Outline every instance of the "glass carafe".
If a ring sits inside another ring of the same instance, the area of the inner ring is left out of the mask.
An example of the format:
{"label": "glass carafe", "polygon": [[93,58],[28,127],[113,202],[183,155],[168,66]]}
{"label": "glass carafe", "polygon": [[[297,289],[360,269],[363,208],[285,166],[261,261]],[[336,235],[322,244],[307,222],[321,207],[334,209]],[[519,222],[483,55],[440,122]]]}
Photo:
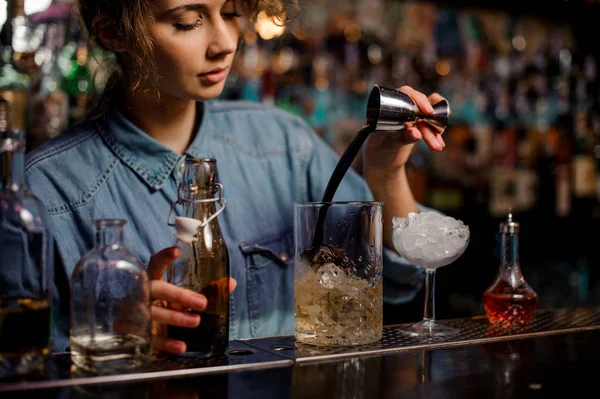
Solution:
{"label": "glass carafe", "polygon": [[52,347],[52,317],[53,241],[49,226],[46,210],[42,202],[28,190],[24,178],[25,140],[23,132],[10,130],[8,118],[9,112],[7,101],[0,99],[0,377],[22,374],[42,368]]}
{"label": "glass carafe", "polygon": [[501,242],[501,265],[497,276],[493,283],[483,294],[483,305],[488,319],[492,325],[500,327],[526,326],[530,321],[537,304],[538,298],[536,293],[527,283],[521,271],[519,260],[519,223],[513,221],[511,212],[509,213],[507,221],[500,224]]}
{"label": "glass carafe", "polygon": [[[222,185],[218,181],[218,177],[215,159],[187,158],[185,164],[183,180],[179,187],[178,201],[174,203],[169,218],[169,224],[176,226],[176,245],[180,246],[182,251],[179,257],[168,269],[168,281],[175,285],[201,293],[207,297],[207,308],[200,314],[201,320],[198,327],[192,328],[169,326],[167,330],[168,337],[186,342],[187,348],[186,353],[195,356],[209,357],[221,355],[227,350],[229,339],[229,317],[230,275],[228,250],[217,217],[225,208]],[[172,217],[178,204],[183,208],[182,216]],[[180,310],[175,303],[171,307]]]}
{"label": "glass carafe", "polygon": [[76,266],[71,278],[71,358],[74,365],[79,369],[94,373],[108,373],[132,369],[144,366],[151,358],[151,318],[149,282],[145,268],[141,261],[123,245],[123,227],[127,221],[120,219],[99,219],[93,221],[96,232],[95,246],[83,256]]}

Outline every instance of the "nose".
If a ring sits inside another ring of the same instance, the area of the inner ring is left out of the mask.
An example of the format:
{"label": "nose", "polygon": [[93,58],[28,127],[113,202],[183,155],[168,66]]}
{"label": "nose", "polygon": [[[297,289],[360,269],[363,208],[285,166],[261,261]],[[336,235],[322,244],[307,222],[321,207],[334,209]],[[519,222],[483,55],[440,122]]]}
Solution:
{"label": "nose", "polygon": [[214,23],[209,45],[207,49],[207,58],[218,58],[235,52],[237,48],[238,30],[230,23],[219,17]]}

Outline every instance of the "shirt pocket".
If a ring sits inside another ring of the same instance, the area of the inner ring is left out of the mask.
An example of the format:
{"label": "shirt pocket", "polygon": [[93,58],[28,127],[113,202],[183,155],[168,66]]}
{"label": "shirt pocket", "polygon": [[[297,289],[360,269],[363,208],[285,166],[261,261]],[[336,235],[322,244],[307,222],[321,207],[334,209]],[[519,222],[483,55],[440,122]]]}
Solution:
{"label": "shirt pocket", "polygon": [[280,234],[246,242],[239,245],[245,259],[247,275],[247,296],[251,333],[255,337],[293,334],[293,280],[294,276],[293,261],[293,235],[291,231]]}

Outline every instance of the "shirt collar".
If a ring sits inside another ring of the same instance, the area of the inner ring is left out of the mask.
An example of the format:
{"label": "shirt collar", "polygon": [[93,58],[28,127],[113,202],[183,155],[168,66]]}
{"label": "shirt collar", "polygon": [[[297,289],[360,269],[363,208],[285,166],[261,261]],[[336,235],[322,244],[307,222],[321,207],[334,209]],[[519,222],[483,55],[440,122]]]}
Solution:
{"label": "shirt collar", "polygon": [[202,121],[193,141],[184,156],[170,149],[144,132],[135,125],[115,106],[108,106],[104,118],[97,120],[96,125],[100,134],[117,157],[144,181],[149,187],[158,191],[168,179],[176,165],[186,156],[199,157],[206,132],[213,130],[213,124],[208,111],[208,107],[199,103],[198,109],[202,114]]}

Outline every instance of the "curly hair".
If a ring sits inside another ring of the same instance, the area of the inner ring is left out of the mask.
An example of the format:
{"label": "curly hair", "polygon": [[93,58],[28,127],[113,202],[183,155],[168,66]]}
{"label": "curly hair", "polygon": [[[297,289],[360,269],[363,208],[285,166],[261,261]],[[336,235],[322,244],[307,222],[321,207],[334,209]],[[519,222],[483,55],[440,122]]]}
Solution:
{"label": "curly hair", "polygon": [[[83,29],[92,45],[97,45],[105,50],[112,51],[97,40],[97,16],[106,15],[115,24],[117,31],[115,32],[123,41],[126,47],[136,50],[128,53],[127,70],[130,76],[134,78],[129,89],[135,91],[142,87],[143,83],[156,81],[158,77],[157,69],[153,57],[154,44],[150,31],[150,27],[155,9],[153,0],[78,0],[76,9]],[[242,14],[251,22],[248,26],[253,26],[253,22],[262,10],[275,21],[281,21],[286,24],[297,9],[296,0],[231,0],[236,2]],[[117,67],[109,80],[114,84],[121,81],[124,70],[122,61],[116,53]]]}

